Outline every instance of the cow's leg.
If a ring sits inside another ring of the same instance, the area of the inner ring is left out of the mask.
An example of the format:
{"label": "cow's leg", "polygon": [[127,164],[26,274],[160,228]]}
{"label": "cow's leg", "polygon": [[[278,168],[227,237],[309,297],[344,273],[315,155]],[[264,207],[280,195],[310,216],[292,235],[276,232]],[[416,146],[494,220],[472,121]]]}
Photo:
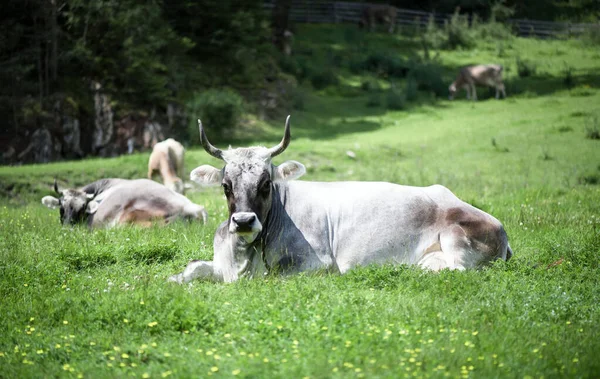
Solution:
{"label": "cow's leg", "polygon": [[466,92],[466,99],[469,100],[470,100],[471,96],[470,95],[471,91],[470,93],[470,87],[468,84],[465,88]]}
{"label": "cow's leg", "polygon": [[213,264],[212,262],[195,260],[190,262],[186,267],[183,272],[170,276],[168,279],[169,282],[175,282],[181,284],[187,283],[197,278],[208,280],[216,280],[218,279],[214,272]]}
{"label": "cow's leg", "polygon": [[450,255],[442,251],[435,251],[427,253],[417,264],[423,268],[429,269],[434,271],[438,271],[444,269],[454,269],[463,270],[466,268],[459,264],[456,264]]}
{"label": "cow's leg", "polygon": [[477,96],[476,87],[474,83],[471,83],[472,95],[472,97],[473,101],[477,101]]}

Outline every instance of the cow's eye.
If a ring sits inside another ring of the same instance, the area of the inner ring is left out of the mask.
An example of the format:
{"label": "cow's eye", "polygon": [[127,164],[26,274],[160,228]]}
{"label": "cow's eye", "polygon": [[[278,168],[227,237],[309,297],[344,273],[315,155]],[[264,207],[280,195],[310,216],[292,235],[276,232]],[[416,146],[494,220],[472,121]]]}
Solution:
{"label": "cow's eye", "polygon": [[227,183],[223,182],[225,183],[222,183],[222,186],[226,195],[229,195],[231,192],[231,186]]}
{"label": "cow's eye", "polygon": [[260,191],[264,194],[268,194],[271,188],[271,186],[272,182],[270,180],[266,180],[262,185],[260,189]]}

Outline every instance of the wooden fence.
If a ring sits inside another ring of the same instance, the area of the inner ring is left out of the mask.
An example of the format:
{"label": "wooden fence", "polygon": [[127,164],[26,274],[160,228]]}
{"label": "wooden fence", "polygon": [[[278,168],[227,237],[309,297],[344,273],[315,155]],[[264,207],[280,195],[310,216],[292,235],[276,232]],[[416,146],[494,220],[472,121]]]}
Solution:
{"label": "wooden fence", "polygon": [[[373,4],[364,3],[321,0],[293,0],[290,12],[290,20],[299,23],[351,23],[356,24],[360,21],[362,9]],[[600,24],[575,23],[540,21],[521,19],[510,19],[506,22],[512,25],[515,32],[519,36],[543,38],[553,38],[578,37],[587,32],[594,30],[600,34]],[[425,26],[431,18],[437,25],[442,25],[450,20],[451,14],[427,12],[397,8],[396,24],[402,26]],[[267,0],[264,7],[270,10],[274,5],[274,0]]]}

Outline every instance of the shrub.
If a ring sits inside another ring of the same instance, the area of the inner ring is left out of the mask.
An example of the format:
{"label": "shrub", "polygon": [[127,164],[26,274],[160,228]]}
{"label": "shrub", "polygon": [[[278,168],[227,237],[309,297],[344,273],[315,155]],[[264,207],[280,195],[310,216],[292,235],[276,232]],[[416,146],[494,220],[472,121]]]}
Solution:
{"label": "shrub", "polygon": [[409,66],[407,62],[396,54],[391,54],[387,52],[377,51],[369,54],[363,62],[362,69],[369,71],[381,76],[388,77],[395,77],[400,78],[405,77],[409,70]]}
{"label": "shrub", "polygon": [[475,39],[470,28],[467,16],[459,14],[458,8],[451,17],[449,22],[446,22],[444,29],[446,37],[445,47],[449,49],[455,49],[460,47],[465,48],[472,48],[475,44]]}
{"label": "shrub", "polygon": [[381,94],[378,92],[371,92],[368,97],[367,100],[366,106],[369,107],[379,107],[381,104]]}
{"label": "shrub", "polygon": [[295,75],[298,80],[301,81],[305,79],[309,78],[314,74],[316,70],[312,64],[312,58],[306,57],[300,57],[296,60],[297,70]]}
{"label": "shrub", "polygon": [[414,62],[413,66],[408,75],[408,80],[414,80],[417,84],[417,89],[420,90],[434,93],[438,97],[443,97],[447,95],[447,85],[443,79],[441,67],[434,62]]}
{"label": "shrub", "polygon": [[537,65],[534,63],[530,61],[522,60],[518,57],[516,59],[517,70],[519,77],[529,77],[535,75],[537,69]]}
{"label": "shrub", "polygon": [[406,81],[405,87],[405,91],[404,91],[406,98],[407,101],[413,101],[417,99],[418,93],[418,84],[415,78],[413,77],[409,77]]}
{"label": "shrub", "polygon": [[279,61],[279,66],[283,72],[290,74],[296,77],[300,75],[302,71],[302,67],[300,65],[297,60],[290,56],[284,54],[280,54]]}
{"label": "shrub", "polygon": [[292,105],[293,109],[298,110],[304,110],[305,108],[306,95],[304,91],[301,89],[296,87],[292,92],[291,96],[292,98]]}
{"label": "shrub", "polygon": [[353,59],[349,60],[348,67],[349,71],[353,74],[358,75],[364,72],[365,70],[364,60],[354,58],[356,59]]}
{"label": "shrub", "polygon": [[392,88],[388,92],[386,98],[386,104],[388,109],[396,110],[400,110],[405,109],[406,105],[406,96],[400,91]]}
{"label": "shrub", "polygon": [[381,90],[381,87],[379,83],[376,79],[370,78],[366,78],[361,84],[361,89],[364,91],[368,92],[377,91]]}
{"label": "shrub", "polygon": [[598,119],[597,117],[593,117],[588,120],[585,130],[586,130],[586,138],[595,140],[599,140],[600,138],[600,131]]}
{"label": "shrub", "polygon": [[244,103],[242,97],[235,91],[228,89],[210,89],[206,91],[196,93],[188,103],[186,107],[187,112],[190,116],[190,121],[188,130],[190,141],[199,142],[197,118],[200,118],[205,125],[211,129],[211,138],[219,139],[223,136],[224,132],[232,130],[237,124],[244,110]]}
{"label": "shrub", "polygon": [[320,90],[325,88],[331,85],[336,85],[339,81],[337,77],[333,71],[329,69],[324,69],[326,70],[314,72],[311,76],[310,79],[312,85],[315,89]]}
{"label": "shrub", "polygon": [[584,42],[590,45],[600,45],[600,25],[593,25],[589,27],[588,28],[584,34],[583,33],[582,39]]}
{"label": "shrub", "polygon": [[510,25],[503,23],[495,22],[480,23],[476,27],[472,27],[474,36],[479,39],[491,40],[498,41],[506,40],[512,38],[513,34],[512,29]]}
{"label": "shrub", "polygon": [[432,15],[429,19],[426,27],[424,33],[421,34],[422,39],[422,43],[426,49],[439,49],[443,48],[446,44],[447,39],[445,34],[435,23],[433,16]]}

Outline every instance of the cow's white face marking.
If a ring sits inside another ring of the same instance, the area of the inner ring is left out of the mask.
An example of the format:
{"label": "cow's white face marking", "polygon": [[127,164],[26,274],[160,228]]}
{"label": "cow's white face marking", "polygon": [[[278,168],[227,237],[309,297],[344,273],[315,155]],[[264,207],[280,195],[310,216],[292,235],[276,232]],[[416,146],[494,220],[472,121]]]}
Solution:
{"label": "cow's white face marking", "polygon": [[453,100],[455,94],[457,90],[456,86],[453,82],[449,87],[449,99],[452,100]]}
{"label": "cow's white face marking", "polygon": [[278,166],[272,164],[268,149],[264,147],[252,147],[233,149],[223,151],[223,159],[226,164],[222,170],[206,165],[201,166],[193,170],[190,175],[190,179],[201,185],[207,186],[221,184],[227,199],[229,212],[228,231],[237,235],[248,243],[253,242],[260,233],[271,206],[273,182],[292,180],[300,177],[306,172],[305,168],[301,163],[294,161],[287,161]]}

